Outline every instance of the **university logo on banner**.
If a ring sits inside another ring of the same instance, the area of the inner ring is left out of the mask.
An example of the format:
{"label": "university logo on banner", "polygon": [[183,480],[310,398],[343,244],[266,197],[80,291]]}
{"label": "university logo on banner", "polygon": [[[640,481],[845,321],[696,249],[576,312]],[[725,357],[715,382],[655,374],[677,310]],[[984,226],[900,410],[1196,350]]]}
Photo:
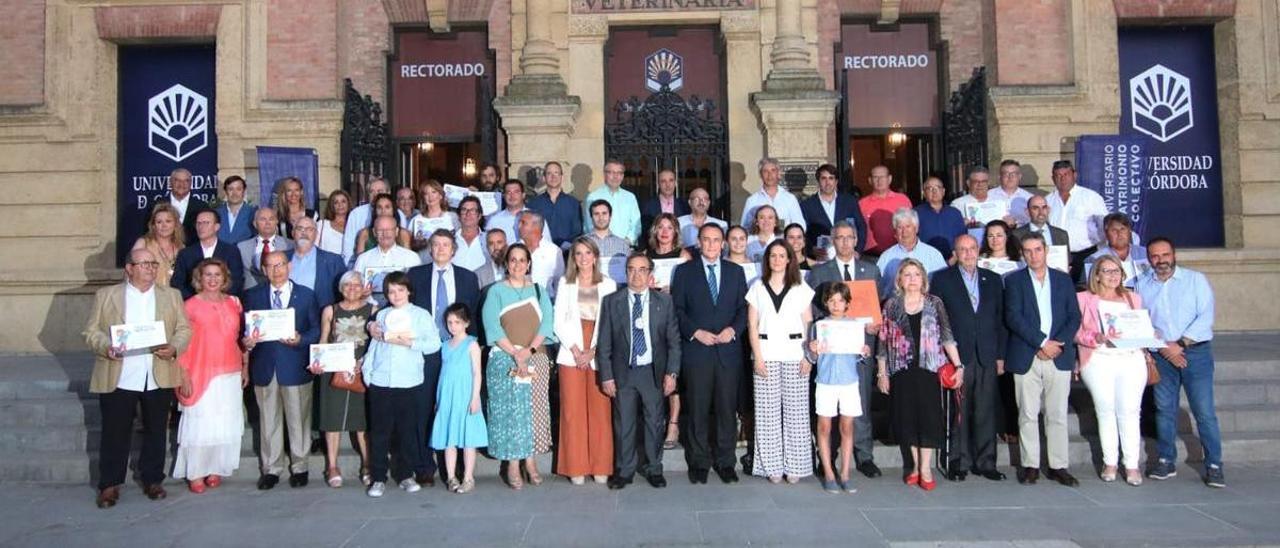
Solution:
{"label": "university logo on banner", "polygon": [[684,62],[683,57],[666,48],[661,48],[645,58],[645,81],[646,89],[657,94],[664,86],[670,91],[676,91],[682,88],[684,83],[683,76]]}
{"label": "university logo on banner", "polygon": [[148,102],[149,121],[148,126],[148,144],[150,149],[176,162],[181,162],[208,146],[207,115],[207,98],[180,84],[176,84],[165,91],[150,98]]}
{"label": "university logo on banner", "polygon": [[1194,127],[1192,95],[1188,78],[1160,64],[1155,65],[1129,80],[1132,129],[1150,136],[1161,142],[1167,142],[1186,131]]}

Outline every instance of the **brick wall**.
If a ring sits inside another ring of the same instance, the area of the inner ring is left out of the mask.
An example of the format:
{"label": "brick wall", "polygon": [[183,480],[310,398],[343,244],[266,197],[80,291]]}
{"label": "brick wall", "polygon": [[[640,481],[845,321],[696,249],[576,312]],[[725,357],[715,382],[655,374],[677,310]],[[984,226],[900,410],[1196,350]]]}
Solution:
{"label": "brick wall", "polygon": [[45,51],[45,0],[7,0],[5,4],[4,14],[0,19],[0,52],[4,52],[4,62],[0,63],[0,105],[36,105],[44,102]]}
{"label": "brick wall", "polygon": [[372,97],[376,101],[382,104],[385,112],[386,78],[386,56],[390,47],[389,38],[388,16],[382,4],[377,2],[357,2],[343,1],[339,3],[338,60],[339,78],[351,78],[357,90]]}
{"label": "brick wall", "polygon": [[1117,19],[1190,18],[1225,18],[1233,16],[1236,11],[1236,0],[1114,0]]}
{"label": "brick wall", "polygon": [[1068,85],[1074,81],[1070,14],[1070,0],[994,0],[995,9],[996,85]]}
{"label": "brick wall", "polygon": [[216,35],[221,6],[209,6],[189,5],[180,6],[97,7],[94,11],[95,22],[99,37],[106,40],[126,40],[156,38],[206,38],[213,39]]}
{"label": "brick wall", "polygon": [[986,10],[986,3],[973,0],[946,0],[940,8],[941,38],[947,42],[948,64],[947,74],[949,90],[953,91],[969,80],[974,68],[980,66],[990,66],[989,51],[986,40],[990,29],[991,22]]}
{"label": "brick wall", "polygon": [[271,100],[318,100],[339,98],[341,87],[338,75],[337,46],[337,0],[268,0],[267,70],[267,98]]}

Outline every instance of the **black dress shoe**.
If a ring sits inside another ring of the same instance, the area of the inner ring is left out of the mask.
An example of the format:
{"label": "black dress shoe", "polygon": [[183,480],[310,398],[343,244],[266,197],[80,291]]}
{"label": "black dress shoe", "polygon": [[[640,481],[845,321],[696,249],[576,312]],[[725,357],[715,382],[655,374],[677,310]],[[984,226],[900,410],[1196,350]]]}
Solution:
{"label": "black dress shoe", "polygon": [[117,504],[120,494],[120,485],[114,485],[100,490],[96,502],[97,507],[103,509],[111,508]]}
{"label": "black dress shoe", "polygon": [[435,483],[434,475],[428,474],[415,474],[414,479],[420,486],[424,488],[433,487]]}
{"label": "black dress shoe", "polygon": [[646,476],[647,481],[652,487],[657,488],[664,488],[667,486],[667,482],[665,478],[662,474],[656,474],[652,475]]}
{"label": "black dress shoe", "polygon": [[879,477],[883,474],[875,463],[871,461],[866,461],[857,465],[857,470],[865,476],[869,478],[874,478]]}
{"label": "black dress shoe", "polygon": [[733,467],[717,467],[715,471],[724,484],[729,484],[738,483],[739,478]]}
{"label": "black dress shoe", "polygon": [[308,484],[309,478],[309,472],[303,472],[301,473],[291,473],[289,479],[289,485],[293,488],[299,488],[304,487]]}
{"label": "black dress shoe", "polygon": [[269,490],[275,487],[279,481],[279,476],[275,474],[263,474],[258,481],[257,486],[258,490]]}
{"label": "black dress shoe", "polygon": [[1079,484],[1078,480],[1069,473],[1067,469],[1050,469],[1046,474],[1047,478],[1057,481],[1061,485],[1069,487],[1077,487]]}
{"label": "black dress shoe", "polygon": [[958,482],[962,482],[966,480],[968,474],[964,471],[960,470],[956,470],[948,473],[946,476],[948,480]]}
{"label": "black dress shoe", "polygon": [[987,470],[975,470],[974,474],[993,481],[1002,481],[1006,479],[1006,475],[998,470],[992,469]]}
{"label": "black dress shoe", "polygon": [[708,476],[708,469],[704,468],[690,468],[688,473],[691,484],[706,484]]}
{"label": "black dress shoe", "polygon": [[1018,483],[1026,485],[1035,485],[1039,477],[1039,469],[1035,468],[1019,468],[1018,475]]}
{"label": "black dress shoe", "polygon": [[607,484],[608,489],[613,490],[620,490],[632,483],[633,479],[631,476],[623,477],[614,475],[609,478]]}

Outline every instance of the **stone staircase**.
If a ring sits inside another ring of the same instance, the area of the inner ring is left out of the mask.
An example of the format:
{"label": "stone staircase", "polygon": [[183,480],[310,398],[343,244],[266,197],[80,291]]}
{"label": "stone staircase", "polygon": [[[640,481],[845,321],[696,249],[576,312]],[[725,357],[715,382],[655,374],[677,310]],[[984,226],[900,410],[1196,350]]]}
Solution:
{"label": "stone staircase", "polygon": [[[86,391],[92,360],[86,353],[49,356],[0,356],[0,481],[75,483],[88,484],[95,478],[100,419],[97,398]],[[1251,462],[1280,463],[1280,334],[1221,334],[1215,342],[1216,368],[1215,398],[1223,439],[1224,462],[1228,465]],[[1072,466],[1082,472],[1100,459],[1091,399],[1083,384],[1077,383],[1071,394],[1070,451]],[[1184,403],[1179,422],[1179,455],[1182,460],[1200,461],[1201,454],[1193,423]],[[246,428],[238,477],[255,478],[258,472],[254,429]],[[876,462],[883,467],[901,467],[901,454],[896,446],[887,446],[877,440],[875,450]],[[338,465],[350,479],[359,469],[359,458],[344,437]],[[664,466],[669,473],[687,470],[681,448],[664,454]],[[1149,453],[1155,449],[1152,410],[1143,412],[1144,450]],[[498,462],[481,457],[477,464],[477,475],[489,476],[498,474]],[[1001,443],[998,466],[1007,468],[1017,448]],[[325,467],[322,455],[311,455],[310,468],[317,479]],[[542,472],[552,471],[552,455],[540,456]],[[881,416],[876,431],[884,431]]]}

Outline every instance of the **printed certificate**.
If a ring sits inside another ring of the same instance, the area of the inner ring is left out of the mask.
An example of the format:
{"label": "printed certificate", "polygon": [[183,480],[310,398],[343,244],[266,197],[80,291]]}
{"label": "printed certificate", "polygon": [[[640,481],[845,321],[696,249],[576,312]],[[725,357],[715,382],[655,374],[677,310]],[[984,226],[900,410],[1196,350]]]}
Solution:
{"label": "printed certificate", "polygon": [[1009,214],[1009,205],[1007,201],[996,199],[989,199],[984,202],[971,202],[964,205],[965,209],[964,213],[967,220],[976,221],[983,225],[993,220],[997,220],[1002,219]]}
{"label": "printed certificate", "polygon": [[276,341],[291,338],[296,335],[295,320],[295,311],[291,308],[283,309],[253,310],[245,313],[245,319],[246,333],[250,336],[257,336],[260,342]]}
{"label": "printed certificate", "polygon": [[1017,270],[1021,267],[1019,263],[1011,260],[986,258],[978,260],[978,267],[990,270],[1002,276]]}
{"label": "printed certificate", "polygon": [[1099,300],[1098,304],[1099,324],[1100,328],[1113,345],[1118,348],[1161,348],[1165,346],[1164,342],[1155,337],[1155,331],[1147,309],[1130,309],[1126,304]]}
{"label": "printed certificate", "polygon": [[475,196],[480,202],[482,211],[482,215],[487,216],[497,212],[500,208],[500,193],[496,192],[474,191],[467,188],[454,185],[445,184],[443,187],[446,199],[452,208],[457,208],[463,198],[467,196]]}
{"label": "printed certificate", "polygon": [[322,344],[310,344],[310,364],[319,366],[327,373],[334,373],[338,372],[347,373],[353,372],[355,367],[355,344],[351,342],[344,343]]}
{"label": "printed certificate", "polygon": [[406,270],[402,267],[394,266],[370,266],[364,268],[362,274],[366,284],[370,286],[372,293],[381,295],[383,291],[384,280],[387,274],[394,272],[402,272]]}
{"label": "printed certificate", "polygon": [[410,229],[413,239],[427,240],[437,229],[443,229],[452,233],[454,229],[452,220],[448,215],[434,218],[428,218],[420,215],[413,218]]}
{"label": "printed certificate", "polygon": [[1063,245],[1052,245],[1047,251],[1047,266],[1058,270],[1062,272],[1069,272],[1070,266],[1070,254],[1067,246]]}
{"label": "printed certificate", "polygon": [[411,340],[415,338],[412,323],[412,317],[407,310],[390,309],[384,317],[383,322],[384,337],[387,339],[398,337]]}
{"label": "printed certificate", "polygon": [[118,350],[129,351],[145,349],[166,344],[167,340],[163,321],[154,321],[152,322],[114,325],[110,327],[111,345]]}
{"label": "printed certificate", "polygon": [[655,284],[660,287],[666,287],[670,286],[671,280],[675,267],[685,262],[686,259],[672,258],[670,259],[658,259],[654,260],[654,264],[653,275]]}
{"label": "printed certificate", "polygon": [[821,320],[816,323],[816,339],[826,344],[828,353],[841,354],[856,354],[860,355],[865,344],[865,330],[868,322],[864,317],[852,320]]}

